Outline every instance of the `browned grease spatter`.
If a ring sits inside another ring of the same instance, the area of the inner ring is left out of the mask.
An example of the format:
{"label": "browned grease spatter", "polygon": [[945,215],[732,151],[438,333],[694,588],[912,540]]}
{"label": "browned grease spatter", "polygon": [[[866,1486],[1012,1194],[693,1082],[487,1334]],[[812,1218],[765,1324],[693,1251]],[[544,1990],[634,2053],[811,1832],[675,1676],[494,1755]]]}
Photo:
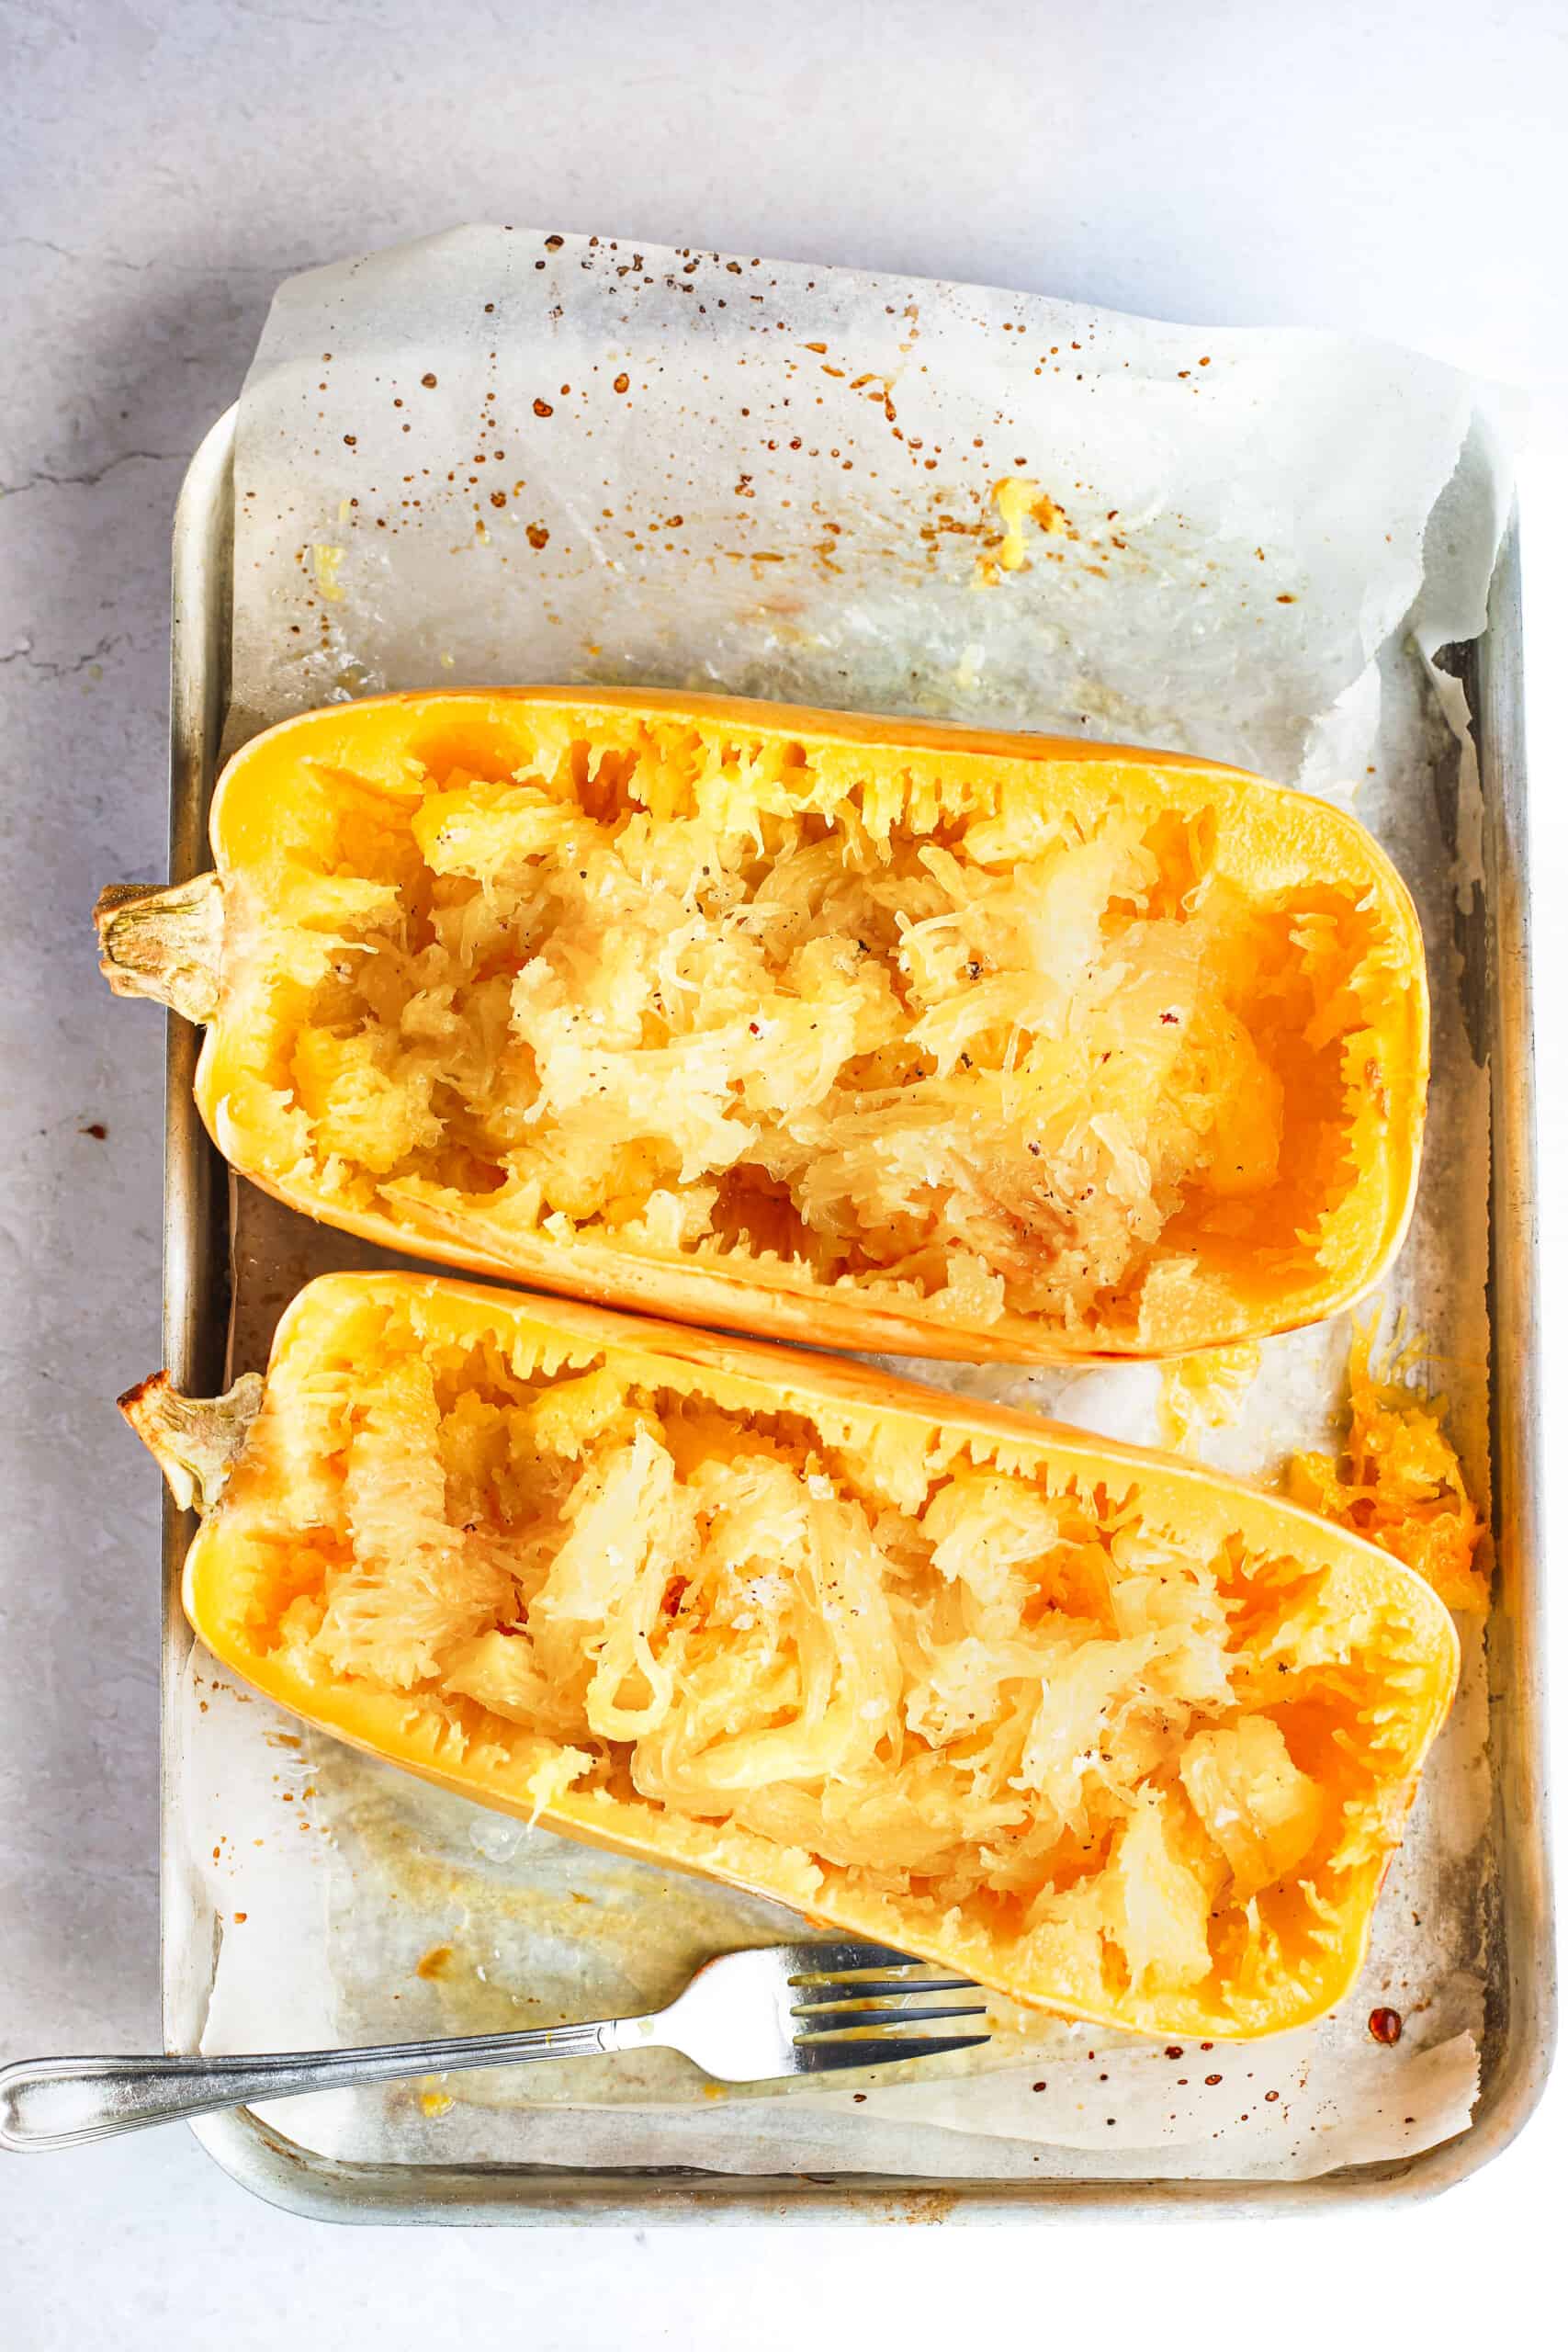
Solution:
{"label": "browned grease spatter", "polygon": [[1400,2012],[1391,2007],[1379,2007],[1371,2011],[1368,2019],[1369,2030],[1374,2040],[1388,2047],[1400,2041],[1403,2030],[1403,2019]]}

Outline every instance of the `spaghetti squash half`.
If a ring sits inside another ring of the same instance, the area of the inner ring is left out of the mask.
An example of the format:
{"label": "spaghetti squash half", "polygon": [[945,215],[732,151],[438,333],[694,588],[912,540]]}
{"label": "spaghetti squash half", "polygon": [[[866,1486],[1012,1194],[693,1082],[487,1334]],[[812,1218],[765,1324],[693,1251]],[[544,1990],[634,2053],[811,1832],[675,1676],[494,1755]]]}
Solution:
{"label": "spaghetti squash half", "polygon": [[159,1377],[125,1401],[180,1493],[211,1505],[186,1564],[186,1610],[208,1647],[255,1687],[322,1728],[457,1792],[564,1833],[748,1887],[833,1926],[958,1968],[1021,2002],[1150,2033],[1249,2037],[1306,2021],[1343,1996],[1361,1962],[1377,1887],[1455,1684],[1457,1645],[1450,1615],[1417,1576],[1348,1532],[1210,1471],[830,1362],[412,1273],[324,1276],[299,1294],[280,1326],[264,1393],[254,1376],[225,1407],[180,1400]]}
{"label": "spaghetti squash half", "polygon": [[532,691],[405,695],[310,712],[252,741],[226,770],[211,814],[217,874],[166,892],[111,889],[99,909],[107,976],[209,1023],[197,1081],[201,1114],[233,1166],[299,1210],[366,1238],[464,1268],[705,1322],[928,1356],[1046,1361],[1226,1345],[1339,1310],[1376,1281],[1402,1237],[1414,1193],[1427,1083],[1427,1009],[1421,942],[1411,900],[1383,854],[1348,815],[1235,770],[1174,755],[672,695]]}

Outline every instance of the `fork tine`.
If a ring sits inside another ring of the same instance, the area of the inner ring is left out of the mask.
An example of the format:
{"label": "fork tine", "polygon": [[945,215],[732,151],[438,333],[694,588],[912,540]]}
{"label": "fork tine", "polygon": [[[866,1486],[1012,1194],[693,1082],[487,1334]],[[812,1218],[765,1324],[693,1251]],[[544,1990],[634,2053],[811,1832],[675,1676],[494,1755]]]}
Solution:
{"label": "fork tine", "polygon": [[793,1976],[788,1981],[795,2009],[864,1998],[906,1997],[978,1989],[974,1979],[960,1975],[888,1977],[885,1975],[863,1977],[852,1972],[840,1974],[809,1979]]}
{"label": "fork tine", "polygon": [[927,1964],[890,1947],[868,1941],[838,1939],[799,1944],[786,1948],[792,1972],[810,1976],[918,1968]]}
{"label": "fork tine", "polygon": [[851,2031],[874,2032],[886,2037],[896,2029],[957,2018],[984,2017],[987,2013],[985,2003],[910,2008],[903,2011],[878,2005],[803,2012],[795,2009],[791,2015],[809,2019],[795,2030],[796,2046],[827,2034],[840,2036]]}
{"label": "fork tine", "polygon": [[883,2035],[860,2041],[808,2037],[795,2043],[801,2072],[824,2072],[920,2059],[983,2045],[989,2040],[988,2034],[923,2037],[904,2039]]}

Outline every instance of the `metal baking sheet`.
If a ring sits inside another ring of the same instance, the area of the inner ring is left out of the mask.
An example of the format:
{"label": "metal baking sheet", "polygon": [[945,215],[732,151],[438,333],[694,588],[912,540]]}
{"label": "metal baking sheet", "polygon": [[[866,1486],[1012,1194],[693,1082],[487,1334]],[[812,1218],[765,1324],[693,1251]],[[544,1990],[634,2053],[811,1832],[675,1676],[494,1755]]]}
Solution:
{"label": "metal baking sheet", "polygon": [[[745,2175],[661,2170],[575,2171],[514,2165],[358,2164],[326,2158],[296,2144],[246,2109],[202,2122],[197,2134],[234,2177],[270,2200],[324,2218],[457,2222],[852,2220],[1026,2220],[1053,2214],[1312,2211],[1340,2200],[1428,2194],[1465,2177],[1508,2142],[1529,2114],[1550,2063],[1554,2004],[1544,1808],[1537,1460],[1535,1216],[1517,548],[1510,533],[1494,582],[1489,628],[1461,662],[1476,728],[1484,805],[1484,953],[1471,955],[1470,1028],[1487,1049],[1493,1102],[1492,1269],[1492,1442],[1499,1589],[1488,1632],[1497,1912],[1487,1943],[1487,2013],[1482,2090],[1469,2132],[1416,2157],[1292,2182],[1151,2179],[995,2180]],[[207,864],[206,819],[227,707],[234,413],[214,426],[189,469],[176,519],[175,557],[171,875],[183,879]],[[170,1022],[166,1230],[166,1359],[181,1386],[210,1394],[225,1378],[236,1243],[229,1179],[190,1102],[197,1033]],[[164,1993],[168,2046],[194,2048],[205,2014],[214,1956],[178,1831],[180,1689],[192,1643],[179,1604],[179,1574],[194,1522],[170,1509],[165,1515]],[[246,1325],[263,1328],[304,1273],[283,1258],[258,1264],[247,1248],[242,1293]],[[354,1251],[334,1236],[340,1263]]]}

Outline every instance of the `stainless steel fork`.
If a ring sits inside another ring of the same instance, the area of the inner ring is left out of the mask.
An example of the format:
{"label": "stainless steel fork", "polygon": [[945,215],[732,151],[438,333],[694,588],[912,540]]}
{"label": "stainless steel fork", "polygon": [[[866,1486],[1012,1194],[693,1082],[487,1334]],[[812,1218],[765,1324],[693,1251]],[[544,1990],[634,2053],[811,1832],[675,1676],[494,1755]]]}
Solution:
{"label": "stainless steel fork", "polygon": [[932,2007],[931,1996],[977,1993],[972,1979],[936,1972],[886,1947],[856,1941],[810,1941],[736,1952],[707,1962],[670,2006],[651,2015],[489,2035],[352,2049],[227,2057],[105,2057],[26,2061],[0,2070],[0,2147],[25,2152],[67,2147],[153,2124],[317,2090],[454,2071],[648,2047],[676,2049],[720,2081],[747,2082],[918,2059],[976,2046],[989,2038],[986,2030],[932,2033],[932,2025],[985,2016],[985,2001]]}

